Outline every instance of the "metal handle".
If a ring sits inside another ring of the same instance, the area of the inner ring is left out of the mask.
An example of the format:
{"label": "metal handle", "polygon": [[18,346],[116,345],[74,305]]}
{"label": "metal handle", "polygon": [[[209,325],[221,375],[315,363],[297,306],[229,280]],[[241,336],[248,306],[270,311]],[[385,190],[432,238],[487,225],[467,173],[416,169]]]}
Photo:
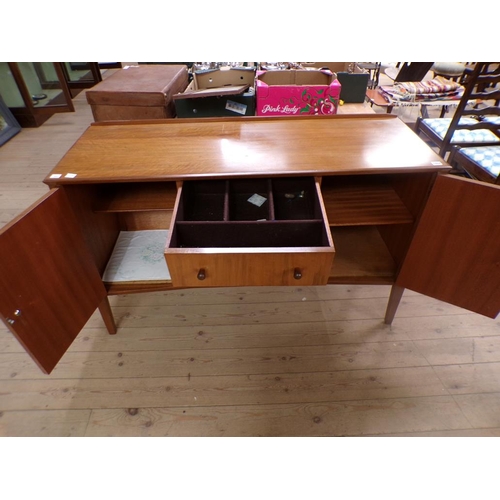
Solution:
{"label": "metal handle", "polygon": [[200,269],[197,276],[198,280],[204,280],[206,277],[206,273],[204,268]]}
{"label": "metal handle", "polygon": [[[15,319],[10,318],[6,318],[7,323],[11,325],[13,325],[15,323]],[[18,309],[17,308],[14,312],[14,316],[19,317],[21,315],[21,311]]]}
{"label": "metal handle", "polygon": [[298,280],[302,278],[302,273],[300,269],[301,268],[295,268],[294,271],[294,277],[297,281]]}

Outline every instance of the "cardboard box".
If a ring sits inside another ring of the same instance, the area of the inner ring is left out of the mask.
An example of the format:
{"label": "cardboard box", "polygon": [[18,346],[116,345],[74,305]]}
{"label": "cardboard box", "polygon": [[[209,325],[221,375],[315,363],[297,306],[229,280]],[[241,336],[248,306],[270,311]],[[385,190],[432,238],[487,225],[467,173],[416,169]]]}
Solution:
{"label": "cardboard box", "polygon": [[355,63],[349,62],[302,62],[300,63],[304,68],[329,69],[332,73],[345,72],[350,71],[350,67]]}
{"label": "cardboard box", "polygon": [[256,112],[257,116],[304,115],[332,115],[337,113],[338,104],[340,96],[341,86],[337,79],[335,74],[328,70],[279,70],[275,71],[258,71],[256,75]]}
{"label": "cardboard box", "polygon": [[364,102],[370,77],[369,72],[361,68],[354,62],[305,62],[300,64],[304,67],[317,68],[327,68],[336,74],[341,86],[341,90],[340,99],[346,103],[360,103]]}
{"label": "cardboard box", "polygon": [[114,120],[135,120],[171,118],[175,116],[175,109],[172,98],[175,93],[181,92],[187,87],[189,79],[186,65],[143,65],[123,68],[90,89],[86,93],[87,102],[91,107],[95,122]]}
{"label": "cardboard box", "polygon": [[224,68],[200,71],[194,71],[193,79],[184,92],[173,95],[176,112],[179,118],[205,117],[234,116],[255,116],[255,91],[254,87],[255,77],[255,68],[251,67],[233,68]]}

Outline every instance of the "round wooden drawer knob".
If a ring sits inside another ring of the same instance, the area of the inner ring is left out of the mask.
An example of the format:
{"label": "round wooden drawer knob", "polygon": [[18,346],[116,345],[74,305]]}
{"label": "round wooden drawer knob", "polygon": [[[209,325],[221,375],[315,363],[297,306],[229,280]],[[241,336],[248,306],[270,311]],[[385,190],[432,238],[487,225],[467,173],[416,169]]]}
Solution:
{"label": "round wooden drawer knob", "polygon": [[297,281],[298,280],[302,278],[302,273],[300,269],[299,268],[295,268],[294,271],[294,277]]}
{"label": "round wooden drawer knob", "polygon": [[204,280],[206,277],[206,273],[204,268],[200,269],[197,276],[198,280]]}

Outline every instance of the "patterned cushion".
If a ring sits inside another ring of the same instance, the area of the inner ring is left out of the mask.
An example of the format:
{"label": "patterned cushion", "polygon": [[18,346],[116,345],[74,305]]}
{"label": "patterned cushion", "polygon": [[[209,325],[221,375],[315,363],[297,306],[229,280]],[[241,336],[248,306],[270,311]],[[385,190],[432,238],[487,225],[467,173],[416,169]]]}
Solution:
{"label": "patterned cushion", "polygon": [[488,115],[484,116],[483,121],[485,121],[496,124],[500,125],[500,116],[486,116]]}
{"label": "patterned cushion", "polygon": [[491,173],[496,177],[500,175],[500,146],[484,146],[480,147],[469,147],[461,149],[460,153],[469,158],[483,168]]}
{"label": "patterned cushion", "polygon": [[121,231],[119,235],[111,257],[109,260],[103,276],[103,281],[108,283],[113,282],[142,281],[149,280],[170,280],[170,273],[164,258],[164,248],[169,232],[168,230],[145,230],[143,231]]}
{"label": "patterned cushion", "polygon": [[[451,142],[454,143],[469,143],[500,142],[500,140],[494,133],[489,130],[476,130],[458,129],[453,135]],[[425,119],[421,122],[434,131],[443,140],[445,136],[452,119],[450,118],[435,118],[431,119]],[[462,117],[459,122],[460,124],[471,125],[479,122],[477,120],[467,117]]]}

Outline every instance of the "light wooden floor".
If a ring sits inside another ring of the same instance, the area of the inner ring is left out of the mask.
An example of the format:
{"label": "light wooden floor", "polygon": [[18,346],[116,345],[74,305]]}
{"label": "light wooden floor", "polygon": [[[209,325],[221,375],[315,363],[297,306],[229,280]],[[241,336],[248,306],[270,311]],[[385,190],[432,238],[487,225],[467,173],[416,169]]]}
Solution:
{"label": "light wooden floor", "polygon": [[[0,326],[0,436],[358,436],[365,435],[500,436],[500,320],[490,320],[412,292],[406,292],[392,328],[382,324],[389,288],[384,286],[333,286],[306,288],[247,288],[183,291],[114,297],[110,299],[119,328],[117,336],[108,336],[99,315],[95,313],[50,377],[42,374],[4,326]],[[74,100],[77,112],[56,115],[38,129],[26,129],[0,149],[0,225],[4,225],[47,190],[41,181],[93,119],[83,93]]]}

